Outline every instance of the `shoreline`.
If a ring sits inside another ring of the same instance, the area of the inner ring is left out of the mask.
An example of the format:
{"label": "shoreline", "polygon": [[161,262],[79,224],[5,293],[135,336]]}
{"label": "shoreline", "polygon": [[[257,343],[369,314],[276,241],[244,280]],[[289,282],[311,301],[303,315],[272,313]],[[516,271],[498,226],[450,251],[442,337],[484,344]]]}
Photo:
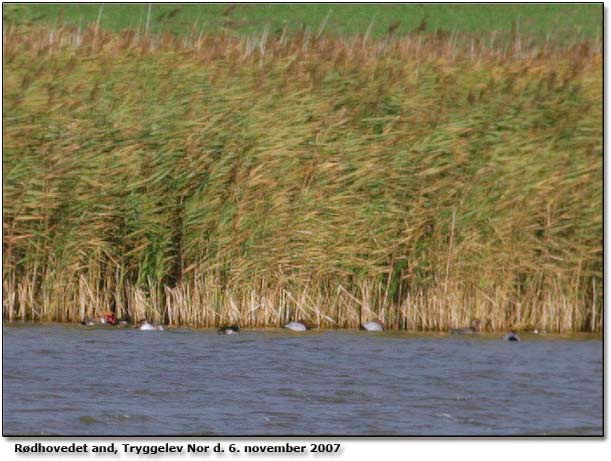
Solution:
{"label": "shoreline", "polygon": [[[448,331],[414,330],[384,329],[384,331],[376,332],[364,331],[357,328],[313,328],[304,332],[295,332],[279,326],[271,326],[267,327],[240,327],[240,334],[247,333],[278,333],[283,332],[291,336],[312,335],[337,332],[344,333],[356,333],[360,335],[379,336],[403,336],[427,338],[438,338],[442,337],[460,339],[502,339],[503,335],[507,333],[510,329],[500,329],[496,331],[486,331],[468,335],[452,334]],[[88,326],[72,322],[9,321],[3,318],[3,327],[13,328],[58,326],[71,327],[76,327],[83,330],[138,330],[131,326],[123,327],[103,326],[105,325]],[[603,340],[603,332],[579,332],[563,333],[555,332],[535,333],[525,330],[516,329],[514,330],[521,338],[536,339],[546,339]],[[213,334],[217,334],[218,327],[197,327],[184,325],[178,326],[164,325],[163,332],[172,331],[190,331]]]}

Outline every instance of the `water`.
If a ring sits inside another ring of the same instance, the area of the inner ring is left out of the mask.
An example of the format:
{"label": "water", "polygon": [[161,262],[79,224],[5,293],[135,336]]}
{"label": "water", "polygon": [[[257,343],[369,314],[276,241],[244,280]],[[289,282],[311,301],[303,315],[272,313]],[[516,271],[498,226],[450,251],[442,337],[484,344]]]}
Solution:
{"label": "water", "polygon": [[4,326],[3,361],[3,435],[279,435],[520,435],[543,434],[602,435],[602,341],[596,339],[575,340],[534,336],[518,343],[501,341],[498,337],[409,336],[404,334],[333,331],[294,333],[281,330],[245,331],[233,336],[219,336],[212,331],[174,330],[159,332],[67,326]]}

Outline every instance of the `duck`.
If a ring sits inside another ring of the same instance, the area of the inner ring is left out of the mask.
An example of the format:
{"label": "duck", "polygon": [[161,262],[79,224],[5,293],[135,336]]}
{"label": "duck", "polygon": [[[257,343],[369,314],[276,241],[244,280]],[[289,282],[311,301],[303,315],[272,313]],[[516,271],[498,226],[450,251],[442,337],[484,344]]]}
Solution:
{"label": "duck", "polygon": [[459,335],[468,335],[477,334],[479,331],[480,326],[481,322],[480,320],[476,318],[471,321],[470,327],[456,328],[450,329],[450,333],[452,334]]}
{"label": "duck", "polygon": [[239,333],[240,329],[239,326],[234,324],[235,325],[226,326],[222,326],[217,330],[218,334],[225,335],[227,335]]}
{"label": "duck", "polygon": [[360,325],[360,330],[373,331],[384,331],[384,327],[382,323],[374,321],[370,321]]}
{"label": "duck", "polygon": [[369,331],[384,331],[384,322],[371,321],[363,322],[363,308],[359,305],[358,311],[359,319],[359,329]]}
{"label": "duck", "polygon": [[136,328],[140,330],[147,331],[163,331],[164,329],[162,325],[149,323],[147,320],[142,320],[136,324],[135,327]]}
{"label": "duck", "polygon": [[132,321],[130,316],[127,312],[123,317],[116,319],[116,321],[115,325],[120,328],[126,328],[131,326],[132,325]]}
{"label": "duck", "polygon": [[302,321],[292,321],[282,326],[285,328],[294,331],[305,331],[310,329],[309,325]]}
{"label": "duck", "polygon": [[81,322],[82,325],[90,326],[103,325],[113,326],[117,324],[117,320],[115,314],[111,312],[105,312],[102,317],[97,318],[85,317]]}
{"label": "duck", "polygon": [[515,331],[511,331],[504,336],[504,340],[508,341],[512,341],[516,342],[520,341],[520,339],[518,335],[517,335]]}

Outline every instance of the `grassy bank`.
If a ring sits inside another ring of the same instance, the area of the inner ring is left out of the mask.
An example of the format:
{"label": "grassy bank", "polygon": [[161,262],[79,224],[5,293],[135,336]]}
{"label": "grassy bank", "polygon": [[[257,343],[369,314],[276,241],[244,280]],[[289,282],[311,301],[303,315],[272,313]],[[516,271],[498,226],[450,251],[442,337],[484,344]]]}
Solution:
{"label": "grassy bank", "polygon": [[515,34],[504,41],[493,34],[463,35],[424,32],[376,39],[368,34],[340,38],[312,31],[244,36],[193,31],[183,36],[106,31],[94,25],[88,28],[9,27],[4,38],[4,120],[3,310],[5,318],[69,321],[109,309],[175,325],[211,326],[237,320],[242,326],[274,326],[292,318],[304,318],[321,327],[356,327],[361,320],[380,319],[393,328],[440,331],[481,317],[487,330],[533,326],[551,331],[602,330],[602,57],[598,43],[590,40],[569,46],[551,41],[528,43]]}

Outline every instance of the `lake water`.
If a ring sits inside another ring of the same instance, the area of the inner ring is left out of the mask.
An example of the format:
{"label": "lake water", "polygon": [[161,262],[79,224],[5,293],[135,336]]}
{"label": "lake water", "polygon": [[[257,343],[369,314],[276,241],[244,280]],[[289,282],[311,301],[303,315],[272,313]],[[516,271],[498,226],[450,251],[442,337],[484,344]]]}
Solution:
{"label": "lake water", "polygon": [[298,334],[282,330],[245,331],[233,336],[218,335],[213,331],[180,329],[161,332],[51,325],[3,326],[3,435],[20,435],[320,435],[532,435],[537,434],[602,435],[602,340],[592,337],[575,339],[541,336],[525,337],[520,343],[502,341],[499,336],[464,337],[411,335],[391,332],[317,331]]}

